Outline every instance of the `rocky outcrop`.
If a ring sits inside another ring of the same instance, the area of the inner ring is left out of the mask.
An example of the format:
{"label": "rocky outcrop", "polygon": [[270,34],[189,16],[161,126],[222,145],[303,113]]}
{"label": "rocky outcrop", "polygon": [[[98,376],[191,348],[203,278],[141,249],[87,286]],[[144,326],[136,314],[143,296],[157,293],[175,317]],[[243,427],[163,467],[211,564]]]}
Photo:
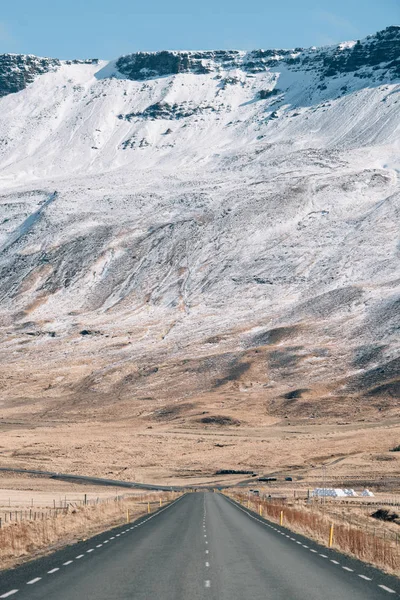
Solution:
{"label": "rocky outcrop", "polygon": [[145,53],[141,52],[120,57],[116,64],[118,71],[127,78],[133,80],[144,80],[150,78],[172,75],[191,72],[198,74],[205,74],[211,72],[216,64],[235,65],[241,53],[237,51],[183,52],[162,51],[153,53]]}
{"label": "rocky outcrop", "polygon": [[48,72],[57,69],[61,64],[58,59],[46,58],[40,58],[35,56],[29,55],[2,54],[0,57],[0,97],[23,90],[28,84],[32,83],[37,76]]}
{"label": "rocky outcrop", "polygon": [[400,27],[393,26],[366,38],[363,42],[358,41],[353,47],[341,49],[340,46],[329,55],[324,58],[324,74],[327,76],[333,76],[339,73],[356,72],[365,67],[371,67],[391,70],[394,75],[400,75]]}
{"label": "rocky outcrop", "polygon": [[141,52],[120,57],[116,64],[118,71],[127,78],[133,80],[142,80],[185,73],[203,74],[230,68],[239,68],[248,73],[258,73],[284,64],[292,70],[303,69],[319,72],[322,78],[334,76],[340,73],[359,72],[364,68],[387,71],[397,77],[400,73],[400,27],[392,26],[353,44],[341,44],[332,47],[304,49],[298,48],[287,50],[273,49],[252,51],[247,53],[235,51],[172,52],[166,51],[147,53]]}
{"label": "rocky outcrop", "polygon": [[188,102],[184,103],[171,105],[165,102],[159,102],[149,106],[142,112],[131,113],[123,115],[123,114],[118,115],[119,120],[126,120],[130,122],[135,119],[139,118],[146,119],[168,119],[170,120],[186,118],[205,111],[215,111],[215,108],[211,106],[195,106]]}

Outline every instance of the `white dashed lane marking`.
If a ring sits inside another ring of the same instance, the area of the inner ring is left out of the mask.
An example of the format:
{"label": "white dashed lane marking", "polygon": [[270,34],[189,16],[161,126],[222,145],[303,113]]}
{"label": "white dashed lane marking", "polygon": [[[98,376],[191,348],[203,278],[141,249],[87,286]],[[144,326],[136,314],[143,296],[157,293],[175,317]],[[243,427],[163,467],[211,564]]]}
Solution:
{"label": "white dashed lane marking", "polygon": [[41,577],[37,577],[27,582],[27,585],[31,585],[36,583],[41,580]]}
{"label": "white dashed lane marking", "polygon": [[210,567],[210,563],[209,562],[205,562],[205,566],[208,567]]}
{"label": "white dashed lane marking", "polygon": [[46,573],[51,574],[52,574],[60,570],[59,569],[57,566],[57,568],[54,568]]}
{"label": "white dashed lane marking", "polygon": [[343,569],[349,572],[354,572],[354,570],[348,567],[344,566],[342,566],[342,570]]}
{"label": "white dashed lane marking", "polygon": [[85,552],[90,553],[94,551],[94,549],[92,548],[88,550]]}
{"label": "white dashed lane marking", "polygon": [[211,584],[210,580],[205,580],[205,581],[204,583],[206,588],[208,588],[212,585]]}
{"label": "white dashed lane marking", "polygon": [[84,554],[82,554],[77,556],[76,555],[76,559],[82,559],[80,558],[84,557]]}
{"label": "white dashed lane marking", "polygon": [[337,561],[333,559],[332,559],[329,561],[337,565],[339,565],[341,564]]}
{"label": "white dashed lane marking", "polygon": [[377,586],[389,593],[395,594],[396,593],[395,590],[392,589],[384,585],[379,585]]}
{"label": "white dashed lane marking", "polygon": [[64,563],[63,562],[63,566],[67,566],[73,563],[73,562],[74,561],[70,560],[68,561]]}
{"label": "white dashed lane marking", "polygon": [[360,574],[358,574],[359,577],[363,579],[368,581],[372,581],[372,579],[364,575]]}
{"label": "white dashed lane marking", "polygon": [[17,589],[13,589],[15,590],[12,590],[6,593],[1,596],[0,597],[1,598],[7,598],[15,594],[20,590]]}

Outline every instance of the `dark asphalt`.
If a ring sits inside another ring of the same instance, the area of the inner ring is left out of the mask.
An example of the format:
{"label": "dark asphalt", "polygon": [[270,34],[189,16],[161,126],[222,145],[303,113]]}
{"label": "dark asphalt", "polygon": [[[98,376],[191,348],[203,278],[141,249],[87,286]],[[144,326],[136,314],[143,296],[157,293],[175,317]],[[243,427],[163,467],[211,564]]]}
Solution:
{"label": "dark asphalt", "polygon": [[0,598],[31,600],[220,600],[375,600],[399,596],[399,580],[320,546],[258,517],[217,493],[190,493],[151,516],[102,534],[85,542],[70,546],[52,555],[0,574]]}
{"label": "dark asphalt", "polygon": [[109,479],[87,476],[61,473],[49,471],[30,469],[22,469],[1,467],[0,472],[8,472],[24,474],[37,475],[54,479],[77,483],[119,487],[151,490],[164,491],[179,491],[185,489],[183,486],[165,486],[143,483]]}

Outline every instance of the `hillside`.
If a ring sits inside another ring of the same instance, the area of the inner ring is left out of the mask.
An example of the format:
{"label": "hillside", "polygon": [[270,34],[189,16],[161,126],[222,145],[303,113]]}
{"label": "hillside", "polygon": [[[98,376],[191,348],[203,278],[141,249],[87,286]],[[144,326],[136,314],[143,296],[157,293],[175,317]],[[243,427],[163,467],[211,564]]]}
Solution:
{"label": "hillside", "polygon": [[4,423],[54,424],[58,422],[131,420],[133,429],[161,424],[200,429],[210,425],[269,425],[285,417],[324,422],[398,417],[400,389],[399,327],[400,321],[399,218],[400,128],[400,27],[391,27],[364,40],[316,49],[137,53],[109,62],[95,59],[66,61],[17,55],[0,55],[0,348],[1,414]]}

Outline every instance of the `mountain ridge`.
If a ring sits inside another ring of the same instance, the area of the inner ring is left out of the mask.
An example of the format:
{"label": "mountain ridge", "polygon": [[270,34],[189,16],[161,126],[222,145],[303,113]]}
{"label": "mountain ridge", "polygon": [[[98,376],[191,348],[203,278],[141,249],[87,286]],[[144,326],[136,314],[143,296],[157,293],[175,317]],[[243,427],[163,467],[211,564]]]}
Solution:
{"label": "mountain ridge", "polygon": [[[400,26],[390,26],[385,29],[358,41],[342,43],[319,48],[269,49],[262,49],[250,51],[230,50],[198,51],[191,50],[143,52],[139,51],[132,54],[123,55],[113,61],[119,74],[135,80],[145,80],[150,78],[185,73],[207,74],[214,69],[204,60],[232,68],[239,67],[249,72],[258,72],[264,68],[273,67],[281,62],[293,66],[304,66],[308,62],[311,69],[314,63],[321,62],[324,69],[321,76],[331,76],[344,71],[351,72],[367,66],[378,66],[384,63],[396,76],[400,74],[399,50],[400,46]],[[61,60],[56,58],[40,57],[34,55],[2,54],[0,58],[0,96],[20,91],[33,81],[34,77],[59,67],[63,64],[98,64],[99,59],[75,59]],[[11,79],[12,83],[7,85],[7,78]]]}
{"label": "mountain ridge", "polygon": [[0,87],[17,90],[0,98],[0,329],[0,355],[5,417],[26,414],[56,418],[115,418],[122,413],[145,421],[164,404],[184,401],[192,405],[178,419],[196,427],[198,411],[221,407],[233,418],[245,402],[250,423],[291,414],[303,419],[395,415],[399,381],[398,301],[399,287],[397,225],[399,218],[400,28],[393,27],[361,41],[362,61],[358,42],[278,56],[275,51],[228,52],[215,60],[215,53],[179,53],[137,54],[112,61],[83,60],[42,63],[33,58],[13,71],[9,61],[0,73]]}

